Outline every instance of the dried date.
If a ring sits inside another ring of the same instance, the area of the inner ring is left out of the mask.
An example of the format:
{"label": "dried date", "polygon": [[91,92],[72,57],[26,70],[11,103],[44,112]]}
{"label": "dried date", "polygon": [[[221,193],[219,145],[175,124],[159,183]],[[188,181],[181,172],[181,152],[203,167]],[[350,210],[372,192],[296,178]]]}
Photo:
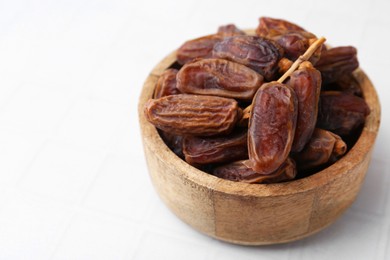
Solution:
{"label": "dried date", "polygon": [[261,17],[259,20],[259,24],[256,30],[256,34],[263,37],[272,37],[276,35],[284,34],[288,31],[305,31],[303,28],[295,24],[282,19],[278,19],[267,17]]}
{"label": "dried date", "polygon": [[322,87],[323,90],[331,90],[342,91],[345,93],[351,94],[362,97],[362,91],[358,81],[357,80],[353,75],[352,73],[350,74],[346,74],[342,76],[335,82],[328,84],[324,84]]}
{"label": "dried date", "polygon": [[260,37],[242,35],[244,36],[237,36],[225,38],[224,40],[215,44],[212,54],[212,57],[230,60],[244,65],[254,70],[264,76],[267,81],[273,80],[277,71],[277,66],[280,59],[283,55],[283,49],[275,42],[271,40]]}
{"label": "dried date", "polygon": [[359,96],[362,96],[362,91],[358,81],[357,80],[353,75],[351,72],[350,74],[346,74],[340,77],[338,81],[335,83],[339,86],[340,90],[344,92],[344,93],[348,93]]}
{"label": "dried date", "polygon": [[159,129],[159,133],[161,137],[167,145],[175,154],[181,158],[184,158],[183,150],[182,145],[183,147],[183,136],[179,135],[175,135],[171,133],[160,130]]}
{"label": "dried date", "polygon": [[331,131],[339,135],[347,135],[360,126],[364,124],[366,116],[370,113],[370,110],[364,99],[350,94],[337,91],[326,91],[321,93],[320,98],[320,103],[317,123],[317,127]]}
{"label": "dried date", "polygon": [[208,96],[184,94],[178,94],[150,100],[145,104],[144,113],[147,120],[161,130],[177,135],[187,135],[208,136],[220,134],[227,134],[231,132],[237,121],[240,115],[240,110],[237,103],[234,99],[225,98],[213,96]]}
{"label": "dried date", "polygon": [[220,163],[243,159],[248,158],[247,143],[247,131],[238,131],[226,136],[210,137],[203,137],[185,136],[183,143],[183,151],[186,161],[190,164],[199,164]]}
{"label": "dried date", "polygon": [[216,34],[214,35],[210,35],[190,40],[184,43],[177,51],[177,60],[179,64],[183,65],[186,63],[198,58],[207,58],[211,57],[213,48],[216,43],[223,40],[223,36]]}
{"label": "dried date", "polygon": [[265,179],[268,175],[259,175],[261,174],[255,172],[252,168],[247,167],[245,161],[237,161],[232,163],[228,164],[215,168],[212,172],[213,175],[218,177],[221,178],[233,181],[240,182],[244,182],[253,183],[257,181],[259,177],[260,176],[264,176]]}
{"label": "dried date", "polygon": [[[284,49],[285,57],[291,60],[295,60],[306,51],[313,42],[317,39],[316,36],[308,32],[300,31],[289,31],[285,33],[270,38],[277,42]],[[316,50],[310,58],[309,61],[314,64],[320,59],[322,46]]]}
{"label": "dried date", "polygon": [[[285,20],[280,19],[276,19],[268,17],[261,17],[260,19],[258,28],[256,30],[256,34],[259,36],[268,38],[274,40],[283,47],[285,53],[285,57],[292,60],[295,60],[307,50],[308,48],[317,38],[314,34],[308,32],[301,27]],[[318,61],[321,55],[321,49],[324,47],[322,46],[316,50],[310,58],[310,62],[314,64]]]}
{"label": "dried date", "polygon": [[347,152],[347,146],[340,136],[339,136],[329,131],[317,128],[316,127],[310,140],[303,150],[299,153],[293,155],[293,157],[296,161],[299,169],[301,171],[314,169],[319,166],[334,162]]}
{"label": "dried date", "polygon": [[220,96],[234,98],[242,100],[251,100],[256,92],[263,82],[263,77],[251,69],[243,65],[233,62],[221,59],[202,59],[187,64],[183,66],[177,75],[177,87],[181,92],[185,93]]}
{"label": "dried date", "polygon": [[238,182],[255,183],[276,183],[291,180],[295,178],[297,173],[296,166],[294,160],[289,157],[276,171],[270,174],[260,174],[256,172],[252,169],[246,166],[247,162],[244,160],[238,161],[225,165],[218,167],[213,170],[213,175],[225,179]]}
{"label": "dried date", "polygon": [[287,84],[289,86],[295,91],[298,99],[298,112],[297,121],[294,139],[291,151],[294,152],[298,152],[302,150],[305,145],[310,139],[316,125],[318,109],[318,105],[321,88],[321,75],[319,71],[314,68],[310,62],[304,62],[300,65],[299,69],[292,73]]}
{"label": "dried date", "polygon": [[295,132],[297,115],[297,98],[295,92],[288,86],[277,82],[265,83],[259,90],[254,97],[252,104],[252,109],[249,120],[248,139],[248,149],[249,159],[247,165],[255,171],[261,174],[269,174],[275,171],[287,158],[291,149]]}
{"label": "dried date", "polygon": [[222,35],[224,37],[226,37],[238,35],[245,35],[247,34],[243,31],[239,29],[233,24],[226,24],[228,25],[220,26],[218,29],[218,30],[217,34]]}
{"label": "dried date", "polygon": [[179,94],[180,92],[177,88],[176,76],[178,72],[178,70],[174,69],[167,69],[159,78],[155,87],[154,96],[154,98],[159,98],[164,96],[173,95]]}
{"label": "dried date", "polygon": [[357,51],[355,47],[349,46],[340,47],[332,48],[322,52],[321,57],[316,64],[316,68],[321,72],[323,82],[326,84],[338,81],[343,75],[349,74],[359,67],[359,63],[357,57]]}

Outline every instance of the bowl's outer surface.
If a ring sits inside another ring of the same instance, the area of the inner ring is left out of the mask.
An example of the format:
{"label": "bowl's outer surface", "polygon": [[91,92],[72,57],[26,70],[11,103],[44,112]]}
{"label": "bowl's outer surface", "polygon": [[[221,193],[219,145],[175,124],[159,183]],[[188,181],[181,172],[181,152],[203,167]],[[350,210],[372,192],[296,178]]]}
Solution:
{"label": "bowl's outer surface", "polygon": [[153,92],[157,79],[165,69],[175,62],[176,55],[174,51],[158,64],[152,71],[145,83],[139,101],[139,117],[145,154],[151,180],[157,192],[166,205],[181,219],[199,231],[218,239],[233,243],[247,245],[259,245],[281,243],[297,240],[315,233],[333,223],[352,203],[355,199],[364,179],[371,157],[373,147],[380,123],[380,105],[375,89],[366,75],[359,69],[354,73],[362,88],[365,99],[371,110],[361,135],[354,147],[342,158],[335,164],[309,177],[285,183],[273,184],[249,184],[233,182],[215,177],[199,170],[189,165],[178,157],[166,146],[153,125],[146,121],[143,111],[145,102],[152,97]]}

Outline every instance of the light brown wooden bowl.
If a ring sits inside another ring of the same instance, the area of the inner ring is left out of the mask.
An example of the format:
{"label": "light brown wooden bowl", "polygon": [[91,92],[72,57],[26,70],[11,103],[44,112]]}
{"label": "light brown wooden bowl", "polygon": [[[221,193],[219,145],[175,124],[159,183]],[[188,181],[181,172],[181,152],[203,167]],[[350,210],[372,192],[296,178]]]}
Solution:
{"label": "light brown wooden bowl", "polygon": [[371,110],[359,139],[350,151],[341,159],[329,167],[315,174],[305,178],[284,183],[274,184],[250,184],[234,182],[218,178],[193,167],[175,155],[167,146],[160,137],[155,127],[146,120],[143,112],[145,102],[152,97],[153,91],[157,80],[163,71],[175,62],[176,56],[175,51],[161,61],[151,72],[143,87],[139,102],[139,117],[145,154],[151,180],[158,194],[168,207],[181,219],[197,230],[210,236],[228,242],[245,245],[260,245],[282,243],[297,240],[318,232],[332,223],[350,206],[355,199],[365,177],[380,122],[380,106],[376,92],[371,82],[362,70],[358,69],[355,73],[356,78],[360,82],[365,99]]}

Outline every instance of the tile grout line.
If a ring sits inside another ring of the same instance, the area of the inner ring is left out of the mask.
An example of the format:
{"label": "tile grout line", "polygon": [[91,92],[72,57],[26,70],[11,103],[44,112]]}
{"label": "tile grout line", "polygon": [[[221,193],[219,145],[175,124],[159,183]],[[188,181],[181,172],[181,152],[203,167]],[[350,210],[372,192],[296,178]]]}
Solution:
{"label": "tile grout line", "polygon": [[40,153],[42,152],[49,142],[49,140],[47,137],[36,151],[32,159],[28,165],[25,168],[20,175],[20,176],[17,181],[16,180],[14,187],[20,190],[21,190],[20,186],[22,181],[26,177],[29,170],[37,159]]}
{"label": "tile grout line", "polygon": [[17,92],[19,92],[22,87],[27,83],[23,81],[20,84],[12,90],[11,89],[11,93],[7,99],[7,101],[3,103],[0,107],[0,116],[1,114],[7,107],[10,103],[12,99],[16,96]]}
{"label": "tile grout line", "polygon": [[69,106],[66,111],[62,116],[60,120],[52,127],[51,136],[53,139],[57,139],[56,136],[59,130],[61,125],[69,114],[71,110],[72,110],[75,105],[77,101],[75,100],[71,100]]}
{"label": "tile grout line", "polygon": [[111,156],[109,152],[106,154],[105,154],[103,158],[95,172],[93,179],[90,181],[82,195],[79,197],[81,197],[78,203],[77,202],[78,206],[83,207],[85,206],[85,200],[86,200],[89,193],[92,188],[96,183],[97,180],[102,173],[101,173],[105,163],[107,162],[110,157]]}
{"label": "tile grout line", "polygon": [[54,259],[55,255],[59,248],[61,244],[64,240],[65,236],[67,233],[70,227],[72,222],[75,218],[79,211],[79,210],[76,206],[73,210],[72,215],[69,219],[68,222],[65,227],[57,241],[54,244],[53,242],[54,246],[52,252],[49,257],[49,259]]}

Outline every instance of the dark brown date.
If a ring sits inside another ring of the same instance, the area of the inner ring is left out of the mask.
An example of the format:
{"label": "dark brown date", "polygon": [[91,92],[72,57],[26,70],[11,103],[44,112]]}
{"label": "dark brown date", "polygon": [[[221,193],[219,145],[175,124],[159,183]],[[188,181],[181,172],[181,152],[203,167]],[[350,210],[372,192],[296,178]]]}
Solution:
{"label": "dark brown date", "polygon": [[344,93],[348,93],[359,96],[362,96],[362,91],[359,83],[353,75],[354,74],[346,74],[342,76],[341,76],[337,82],[335,83],[339,86],[340,90],[344,92]]}
{"label": "dark brown date", "polygon": [[180,94],[163,97],[158,99],[152,99],[146,102],[144,112],[146,119],[156,127],[164,131],[177,135],[185,135],[210,136],[220,134],[227,134],[231,132],[241,114],[237,102],[233,99],[212,96],[208,96],[184,94]]}
{"label": "dark brown date", "polygon": [[167,145],[175,154],[181,158],[184,158],[183,150],[182,145],[183,147],[183,137],[180,135],[175,135],[165,131],[159,130],[159,133],[161,137]]}
{"label": "dark brown date", "polygon": [[319,166],[334,162],[347,152],[347,146],[343,140],[337,135],[332,133],[332,132],[317,128],[316,127],[310,140],[303,150],[299,153],[293,155],[293,158],[296,160],[299,170],[309,170],[314,169]]}
{"label": "dark brown date", "polygon": [[243,65],[234,62],[221,59],[202,59],[184,65],[177,74],[177,87],[181,92],[186,93],[208,95],[212,95],[233,98],[244,100],[251,100],[256,92],[263,82],[263,77],[251,69]]}
{"label": "dark brown date", "polygon": [[282,46],[285,52],[285,57],[291,60],[295,60],[302,54],[307,50],[310,45],[308,39],[304,37],[298,32],[289,32],[284,34],[273,37],[273,38],[276,42]]}
{"label": "dark brown date", "polygon": [[316,68],[320,71],[322,76],[322,80],[325,84],[335,82],[339,80],[343,75],[349,74],[359,67],[359,63],[357,57],[357,51],[355,47],[349,46],[340,47],[332,48],[322,52],[321,57],[316,64]]}
{"label": "dark brown date", "polygon": [[221,36],[226,37],[238,35],[245,35],[247,34],[243,31],[239,29],[233,24],[226,24],[228,25],[220,26],[218,29],[217,35],[223,35]]}
{"label": "dark brown date", "polygon": [[213,48],[215,44],[223,39],[223,35],[214,34],[216,35],[210,35],[190,40],[184,43],[177,51],[177,59],[178,63],[182,65],[193,60],[197,58],[206,58],[211,57]]}
{"label": "dark brown date", "polygon": [[212,172],[213,175],[218,177],[221,178],[233,181],[240,182],[244,182],[253,183],[257,181],[259,177],[260,176],[265,178],[269,175],[261,175],[257,173],[250,168],[246,166],[246,164],[244,160],[241,161],[238,161],[215,168]]}
{"label": "dark brown date", "polygon": [[230,60],[244,65],[254,70],[264,76],[267,81],[273,80],[275,77],[275,73],[277,69],[278,62],[283,55],[283,50],[276,42],[261,37],[242,35],[244,36],[235,36],[226,38],[222,41],[215,44],[212,54],[214,58],[220,58]]}
{"label": "dark brown date", "polygon": [[268,178],[260,182],[264,184],[278,183],[288,181],[295,179],[297,172],[296,164],[294,160],[292,158],[288,157],[286,161]]}
{"label": "dark brown date", "polygon": [[259,24],[256,30],[256,34],[259,36],[264,37],[271,37],[282,34],[286,33],[288,31],[305,31],[303,28],[297,25],[282,19],[276,19],[268,17],[261,17],[259,20]]}
{"label": "dark brown date", "polygon": [[251,168],[258,173],[263,174],[269,174],[278,169],[287,158],[291,149],[295,132],[298,106],[296,94],[289,86],[276,82],[263,84],[256,94],[253,100],[251,113],[249,121],[248,138],[248,146],[249,160],[247,166]]}
{"label": "dark brown date", "polygon": [[287,84],[289,86],[295,91],[298,99],[298,112],[297,121],[294,139],[291,151],[294,152],[298,152],[302,150],[305,145],[310,139],[315,127],[317,119],[319,96],[320,98],[321,84],[321,75],[319,71],[314,68],[310,62],[304,62],[300,65],[299,69],[292,73]]}
{"label": "dark brown date", "polygon": [[331,90],[342,91],[345,93],[351,94],[362,97],[362,90],[359,83],[355,77],[351,74],[347,74],[342,76],[341,76],[337,82],[334,82],[329,84],[325,84],[322,86],[322,90]]}
{"label": "dark brown date", "polygon": [[[270,38],[277,42],[284,49],[285,57],[289,59],[294,61],[299,58],[300,55],[304,54],[311,44],[317,39],[316,36],[308,32],[300,31],[289,31],[285,33]],[[314,64],[320,59],[321,53],[321,46],[313,54],[308,60]]]}
{"label": "dark brown date", "polygon": [[336,81],[336,83],[340,90],[344,92],[345,93],[347,93],[361,97],[363,94],[362,90],[359,83],[353,75],[351,72],[350,74],[346,74],[340,77],[339,80]]}
{"label": "dark brown date", "polygon": [[159,98],[165,96],[171,95],[175,95],[180,93],[176,86],[176,76],[178,72],[178,70],[174,69],[167,69],[159,78],[156,85],[154,93],[154,98]]}
{"label": "dark brown date", "polygon": [[[285,53],[285,57],[289,59],[294,61],[308,49],[308,48],[317,38],[313,33],[308,32],[299,26],[285,20],[279,19],[275,19],[267,17],[261,17],[259,25],[256,31],[257,36],[265,37],[271,39],[275,41],[283,47]],[[322,46],[317,49],[311,57],[309,61],[315,64],[319,59],[321,55],[321,49],[324,47]]]}
{"label": "dark brown date", "polygon": [[190,164],[198,164],[221,163],[248,158],[247,143],[247,131],[239,131],[226,136],[220,137],[201,137],[185,136],[183,143],[183,151],[186,161]]}
{"label": "dark brown date", "polygon": [[350,94],[337,91],[326,91],[321,93],[320,98],[320,103],[317,123],[317,127],[331,131],[336,134],[341,135],[347,135],[360,126],[364,124],[366,116],[371,112],[364,99]]}
{"label": "dark brown date", "polygon": [[254,171],[250,168],[246,166],[246,160],[238,161],[229,164],[218,167],[213,171],[213,175],[225,179],[238,182],[255,183],[276,183],[291,180],[295,178],[297,172],[295,163],[293,159],[288,158],[276,171],[270,174],[264,175],[258,173]]}

